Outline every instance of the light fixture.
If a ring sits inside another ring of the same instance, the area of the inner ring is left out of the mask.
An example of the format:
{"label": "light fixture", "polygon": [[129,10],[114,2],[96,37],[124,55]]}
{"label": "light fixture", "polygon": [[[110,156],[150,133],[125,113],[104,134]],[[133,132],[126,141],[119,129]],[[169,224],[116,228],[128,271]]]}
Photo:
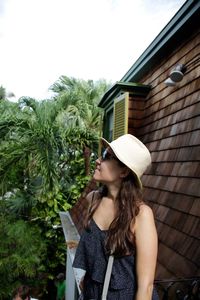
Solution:
{"label": "light fixture", "polygon": [[177,84],[172,80],[170,79],[172,78],[168,78],[163,82],[168,86],[174,86]]}
{"label": "light fixture", "polygon": [[178,64],[170,73],[170,79],[175,82],[180,82],[183,78],[184,74],[186,70],[186,66],[182,64]]}
{"label": "light fixture", "polygon": [[163,82],[168,86],[175,86],[177,82],[180,82],[183,78],[184,74],[186,70],[186,66],[182,64],[178,64],[175,68],[172,69],[169,75],[169,77]]}

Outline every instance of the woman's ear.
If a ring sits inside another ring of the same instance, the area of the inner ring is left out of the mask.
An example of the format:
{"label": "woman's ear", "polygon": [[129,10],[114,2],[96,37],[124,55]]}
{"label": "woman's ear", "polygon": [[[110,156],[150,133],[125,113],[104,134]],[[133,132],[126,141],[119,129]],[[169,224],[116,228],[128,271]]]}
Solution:
{"label": "woman's ear", "polygon": [[130,169],[127,167],[123,167],[122,171],[120,175],[121,178],[124,178],[128,176],[130,172]]}

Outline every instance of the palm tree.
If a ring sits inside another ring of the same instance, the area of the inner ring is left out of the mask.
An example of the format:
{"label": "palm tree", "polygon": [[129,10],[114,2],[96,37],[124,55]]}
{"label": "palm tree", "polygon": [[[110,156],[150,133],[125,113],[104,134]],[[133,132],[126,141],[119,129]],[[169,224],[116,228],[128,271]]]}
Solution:
{"label": "palm tree", "polygon": [[[82,147],[82,150],[85,162],[85,174],[88,175],[90,174],[90,160],[91,152],[97,149],[101,123],[102,113],[101,109],[97,106],[100,99],[107,89],[108,89],[109,85],[105,80],[102,80],[95,82],[91,80],[86,81],[65,76],[61,76],[58,81],[54,83],[51,89],[56,94],[55,99],[65,110],[65,116],[63,119],[65,123],[63,126],[67,125],[68,131],[68,135],[71,139],[72,143],[78,142]],[[76,136],[79,137],[78,141],[76,140]]]}
{"label": "palm tree", "polygon": [[[30,98],[21,98],[18,103],[13,103],[5,99],[0,102],[0,111],[1,115],[0,124],[0,185],[1,192],[0,201],[0,223],[5,223],[4,220],[8,220],[9,226],[0,228],[0,237],[6,240],[4,244],[6,249],[6,258],[0,271],[1,275],[9,269],[11,270],[10,264],[16,266],[16,272],[12,273],[12,277],[8,274],[13,282],[19,279],[16,274],[20,266],[21,261],[18,252],[14,253],[11,240],[16,233],[13,230],[13,235],[9,237],[9,231],[11,227],[16,229],[17,233],[21,227],[23,235],[19,244],[19,252],[23,250],[26,246],[28,250],[21,255],[22,260],[26,254],[43,240],[47,245],[46,259],[46,264],[40,271],[46,273],[51,274],[57,266],[64,263],[66,249],[63,244],[63,236],[61,231],[59,235],[52,228],[53,222],[58,222],[59,218],[58,211],[65,210],[69,207],[65,197],[62,192],[62,185],[60,163],[62,161],[61,154],[67,158],[68,149],[65,146],[66,142],[59,124],[59,107],[55,101],[45,101],[38,102]],[[34,257],[34,261],[30,259],[23,262],[24,270],[19,274],[26,277],[33,277],[36,272],[32,273],[31,269],[34,264],[40,263],[40,258],[44,256],[39,250]],[[32,235],[36,226],[40,232],[41,240],[37,235],[33,240]],[[1,215],[1,205],[5,205],[4,215]],[[24,244],[20,251],[20,242]],[[52,248],[55,243],[56,249]],[[7,219],[12,215],[12,219]],[[30,240],[33,244],[29,245]],[[29,240],[25,239],[29,236]]]}
{"label": "palm tree", "polygon": [[37,103],[34,99],[24,98],[18,103],[11,103],[5,100],[0,107],[2,116],[0,123],[0,135],[2,139],[0,150],[0,157],[1,161],[0,166],[0,176],[2,180],[1,188],[2,188],[10,183],[9,176],[16,172],[23,172],[23,181],[30,176],[34,178],[36,174],[40,174],[43,180],[42,185],[44,189],[51,188],[57,179],[56,170],[54,166],[56,152],[53,148],[58,148],[58,141],[55,137],[54,133],[55,127],[56,110],[45,102]]}

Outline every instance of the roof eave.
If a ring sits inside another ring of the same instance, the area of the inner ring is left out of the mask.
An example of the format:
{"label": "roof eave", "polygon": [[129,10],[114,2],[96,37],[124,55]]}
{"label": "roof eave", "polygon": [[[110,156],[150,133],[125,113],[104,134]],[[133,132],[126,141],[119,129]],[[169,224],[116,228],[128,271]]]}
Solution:
{"label": "roof eave", "polygon": [[139,78],[141,78],[145,70],[145,68],[150,67],[152,60],[154,60],[156,55],[168,44],[170,44],[173,37],[179,33],[180,29],[187,25],[188,20],[190,20],[192,16],[200,10],[200,1],[193,0],[191,1],[186,1],[183,5],[171,20],[147,48],[143,53],[132,66],[126,74],[122,77],[121,81],[138,81]]}
{"label": "roof eave", "polygon": [[125,92],[131,92],[138,96],[146,96],[150,90],[151,88],[151,86],[138,83],[126,82],[118,81],[106,92],[100,101],[98,105],[100,107],[104,108],[108,102],[116,96],[120,91]]}

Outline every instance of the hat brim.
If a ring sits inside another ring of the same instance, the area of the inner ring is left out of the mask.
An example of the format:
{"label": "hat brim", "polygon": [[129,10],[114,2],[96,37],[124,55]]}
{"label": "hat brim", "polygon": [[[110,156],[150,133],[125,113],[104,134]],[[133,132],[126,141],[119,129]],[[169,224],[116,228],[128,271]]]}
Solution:
{"label": "hat brim", "polygon": [[111,144],[111,143],[108,142],[105,138],[101,137],[100,140],[102,144],[105,148],[110,147],[115,155],[119,161],[120,161],[127,167],[128,167],[133,174],[134,175],[139,187],[142,189],[143,188],[142,183],[138,175],[131,169],[127,165],[118,155],[117,151],[114,149],[113,148]]}

